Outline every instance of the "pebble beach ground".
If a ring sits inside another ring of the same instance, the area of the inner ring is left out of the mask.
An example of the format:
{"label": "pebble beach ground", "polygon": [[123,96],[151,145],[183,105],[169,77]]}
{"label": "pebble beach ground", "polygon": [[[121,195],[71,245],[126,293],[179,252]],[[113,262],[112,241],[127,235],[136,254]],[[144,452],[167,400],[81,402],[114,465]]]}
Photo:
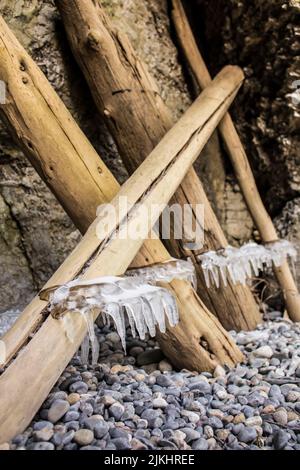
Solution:
{"label": "pebble beach ground", "polygon": [[246,361],[234,369],[226,370],[219,366],[213,374],[205,373],[199,374],[185,370],[175,372],[153,340],[143,341],[129,337],[127,342],[128,356],[124,355],[118,335],[107,327],[97,328],[97,334],[100,344],[100,356],[98,366],[82,366],[79,357],[74,357],[29,427],[2,448],[44,450],[120,450],[125,449],[220,450],[267,449],[300,450],[300,324],[293,324],[279,317],[274,311],[267,320],[253,332],[231,333],[246,356]]}

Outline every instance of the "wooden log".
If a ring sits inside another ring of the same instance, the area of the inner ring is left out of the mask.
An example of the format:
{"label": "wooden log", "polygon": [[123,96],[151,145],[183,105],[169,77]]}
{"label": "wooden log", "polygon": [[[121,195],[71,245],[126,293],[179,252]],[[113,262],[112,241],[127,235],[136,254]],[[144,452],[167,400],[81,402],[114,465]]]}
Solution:
{"label": "wooden log", "polygon": [[[0,105],[0,115],[17,142],[79,229],[84,233],[95,218],[98,205],[110,201],[117,192],[119,185],[103,163],[41,71],[19,43],[2,18],[0,18],[0,77],[7,85],[7,103]],[[38,328],[42,318],[41,313],[46,305],[38,296],[33,299],[13,326],[4,337],[6,348],[6,363],[11,359],[21,346],[25,344],[30,334]],[[189,354],[181,355],[182,350],[189,344],[191,335],[200,335],[195,317],[203,311],[201,303],[196,296],[193,304],[180,304],[180,317],[189,319],[187,330],[181,332],[181,339],[186,336],[182,345],[177,344],[178,356],[190,358],[186,363],[179,357],[175,362],[186,368],[200,366],[202,352],[196,348]],[[147,240],[132,264],[136,267],[164,261],[171,258],[160,240]],[[51,278],[46,286],[67,282],[64,272],[58,271]],[[194,298],[193,288],[185,282],[186,297]],[[78,271],[75,265],[71,275],[77,276]],[[168,356],[169,350],[164,347],[164,352]],[[176,338],[172,341],[176,344]]]}
{"label": "wooden log", "polygon": [[[260,234],[262,241],[266,243],[276,241],[278,237],[272,220],[267,212],[260,196],[248,158],[242,143],[229,113],[227,113],[220,123],[219,128],[220,134],[224,142],[240,187],[249,211]],[[211,76],[202,57],[196,42],[183,6],[181,0],[172,0],[172,14],[178,38],[188,64],[200,88],[203,89],[211,83]],[[287,262],[284,262],[281,267],[273,266],[274,271],[284,296],[288,314],[293,321],[300,321],[300,295],[291,271]]]}
{"label": "wooden log", "polygon": [[[172,121],[168,110],[161,99],[157,88],[143,63],[138,59],[126,36],[113,29],[99,1],[85,0],[55,0],[61,14],[73,53],[86,78],[97,106],[115,140],[121,156],[128,170],[134,171],[170,127]],[[201,268],[194,252],[186,250],[182,240],[163,240],[173,257],[191,257],[196,267],[198,278],[198,291],[209,310],[217,316],[226,329],[252,330],[260,320],[258,309],[249,288],[241,285],[234,285],[230,280],[227,287],[221,285],[219,289],[213,287],[207,289]],[[218,249],[227,245],[225,237],[195,171],[191,169],[172,200],[182,206],[189,204],[193,207],[201,202],[204,206],[205,226],[205,238],[203,250]]]}
{"label": "wooden log", "polygon": [[[129,205],[122,211],[116,211],[117,216],[105,220],[107,227],[107,233],[115,236],[99,238],[98,225],[104,223],[104,212],[100,213],[77,246],[60,268],[67,278],[72,278],[74,270],[79,270],[89,263],[81,277],[87,280],[103,275],[117,275],[124,272],[143,243],[143,238],[125,238],[118,236],[122,231],[126,219],[129,232],[134,226],[147,224],[152,227],[160,215],[161,205],[168,202],[192,163],[196,158],[235,96],[243,78],[243,73],[239,68],[230,67],[223,70],[208,89],[206,89],[175,126],[166,135],[140,167],[123,186],[111,203],[117,210],[120,197],[126,197]],[[81,343],[87,330],[85,322],[81,315],[77,315],[67,312],[68,325],[72,325],[73,340],[71,342],[60,320],[55,320],[50,314],[29,343],[0,377],[0,443],[8,441],[28,425],[56,381]],[[192,331],[188,347],[190,351],[193,346],[202,349],[201,359],[203,368],[213,370],[219,362],[232,366],[242,359],[242,355],[227,332],[223,329],[216,318],[203,307],[201,315],[197,315],[197,334]],[[181,281],[175,281],[173,287],[181,294],[178,298],[179,304],[187,302],[194,304]],[[139,210],[137,203],[141,203],[147,211]],[[184,340],[179,331],[176,342]],[[174,342],[166,346],[174,349]],[[203,347],[203,341],[207,342],[207,346]],[[27,385],[19,388],[19,383]],[[197,335],[201,330],[201,338]]]}

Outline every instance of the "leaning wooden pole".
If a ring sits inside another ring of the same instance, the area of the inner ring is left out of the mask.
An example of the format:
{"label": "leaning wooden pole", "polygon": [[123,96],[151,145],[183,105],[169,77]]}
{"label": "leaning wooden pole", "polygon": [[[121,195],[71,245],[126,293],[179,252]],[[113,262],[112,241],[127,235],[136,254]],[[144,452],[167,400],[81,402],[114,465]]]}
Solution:
{"label": "leaning wooden pole", "polygon": [[[236,94],[243,79],[243,72],[238,67],[227,67],[222,71],[209,88],[201,95],[180,120],[167,134],[140,167],[124,185],[111,203],[117,210],[120,197],[127,197],[128,206],[122,211],[115,210],[117,215],[108,219],[101,211],[80,242],[59,269],[69,279],[74,277],[74,271],[79,271],[83,280],[91,280],[99,276],[122,274],[127,268],[143,243],[143,238],[130,238],[117,236],[123,229],[125,220],[129,234],[134,226],[147,224],[151,229],[159,216],[162,205],[167,203],[210,136]],[[67,323],[58,320],[49,315],[29,343],[0,377],[0,443],[8,441],[27,426],[67,364],[82,342],[87,329],[83,316],[66,312]],[[192,333],[187,348],[201,348],[201,367],[212,371],[219,362],[232,366],[242,359],[242,355],[227,332],[223,329],[217,319],[203,306],[201,316],[198,311],[196,315],[202,341],[200,345],[199,336]],[[99,237],[98,225],[105,222],[109,236]],[[193,303],[193,299],[186,298],[178,280],[180,289],[178,299],[179,305],[187,300]],[[142,203],[145,210],[139,210],[137,203]],[[71,327],[72,339],[67,333]],[[208,343],[207,348],[203,346],[204,341]],[[20,388],[19,383],[27,385]],[[99,315],[95,313],[94,320]]]}
{"label": "leaning wooden pole", "polygon": [[[0,106],[0,115],[22,149],[79,229],[84,233],[94,219],[98,205],[109,202],[118,191],[119,186],[72,117],[45,77],[3,21],[0,17],[0,77],[7,85],[7,103]],[[190,338],[194,335],[201,337],[197,317],[202,311],[202,305],[189,283],[176,283],[171,286],[179,297],[183,291],[186,298],[192,301],[180,303],[180,316],[182,321],[178,328],[182,332],[173,337],[173,329],[168,336],[177,353],[168,358],[179,367],[199,370],[201,362],[201,351],[196,347],[189,349]],[[27,341],[30,334],[37,329],[42,319],[41,313],[46,304],[37,296],[27,306],[17,321],[4,337],[6,348],[6,364]],[[147,240],[132,264],[136,267],[168,260],[170,256],[163,244],[158,240]],[[64,275],[60,272],[53,275],[47,286],[66,282]],[[166,355],[171,355],[168,346],[165,341],[162,347]],[[76,270],[72,273],[76,277]]]}
{"label": "leaning wooden pole", "polygon": [[[220,123],[219,130],[225,145],[246,203],[250,213],[264,243],[277,241],[278,237],[273,222],[266,210],[259,193],[245,150],[229,113],[227,113]],[[172,0],[172,14],[178,38],[190,68],[201,89],[203,89],[211,83],[211,77],[197,45],[182,4],[181,0]],[[300,321],[300,295],[287,261],[279,267],[275,266],[273,268],[284,296],[288,314],[293,321]]]}
{"label": "leaning wooden pole", "polygon": [[[137,57],[126,36],[113,29],[111,24],[99,2],[90,0],[55,0],[61,14],[73,53],[85,76],[99,111],[103,117],[116,143],[122,158],[128,170],[133,172],[171,126],[172,121],[169,111],[164,104],[154,83],[145,66]],[[196,253],[185,249],[182,240],[164,241],[168,249],[176,258],[191,256],[197,269],[199,293],[206,306],[215,314],[226,329],[253,329],[261,319],[251,291],[246,287],[229,282],[229,286],[212,287],[207,289],[201,267],[196,259]],[[183,206],[188,204],[194,208],[200,203],[204,204],[204,226],[205,237],[203,250],[218,249],[227,245],[225,237],[195,171],[191,169],[181,185],[172,201]],[[201,222],[194,220],[195,224]]]}

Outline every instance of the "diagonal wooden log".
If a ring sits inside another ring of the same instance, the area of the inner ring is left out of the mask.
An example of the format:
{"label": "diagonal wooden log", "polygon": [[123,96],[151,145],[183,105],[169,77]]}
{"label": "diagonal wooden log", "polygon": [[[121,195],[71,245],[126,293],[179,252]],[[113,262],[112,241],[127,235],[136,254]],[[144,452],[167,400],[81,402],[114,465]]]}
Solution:
{"label": "diagonal wooden log", "polygon": [[[157,88],[143,63],[137,57],[126,36],[113,29],[99,1],[85,0],[55,0],[61,14],[73,53],[86,78],[98,109],[104,118],[115,141],[125,165],[130,172],[137,168],[138,166],[171,126],[172,120],[168,110],[161,99]],[[164,241],[169,251],[178,258],[189,256],[193,259],[198,277],[199,294],[209,310],[213,312],[227,329],[253,329],[260,320],[259,312],[249,288],[229,282],[227,287],[221,285],[219,289],[213,287],[207,289],[201,267],[197,260],[194,252],[185,250],[182,240]],[[227,242],[198,177],[192,168],[171,201],[183,206],[187,204],[194,208],[201,202],[204,206],[205,237],[203,251],[225,247]],[[201,223],[194,218],[195,225]]]}
{"label": "diagonal wooden log", "polygon": [[[220,134],[224,142],[239,184],[249,211],[258,230],[263,241],[267,243],[272,242],[278,239],[277,233],[272,220],[266,210],[259,193],[246,152],[229,113],[227,113],[220,123],[219,128]],[[179,41],[189,66],[200,88],[203,89],[210,84],[212,79],[200,52],[196,42],[183,6],[181,0],[172,0],[172,14]],[[274,271],[282,290],[285,300],[288,313],[290,317],[293,321],[300,321],[300,295],[287,261],[279,267],[273,266]]]}
{"label": "diagonal wooden log", "polygon": [[[103,163],[41,71],[19,43],[2,18],[0,18],[0,79],[7,84],[6,103],[0,106],[0,116],[28,158],[83,234],[94,220],[98,205],[110,201],[117,193],[119,185]],[[195,347],[191,351],[187,346],[192,335],[202,336],[198,326],[197,314],[202,312],[202,306],[189,283],[182,283],[180,288],[186,297],[194,300],[190,303],[180,303],[180,314],[182,319],[188,318],[178,327],[183,329],[178,336],[184,342],[179,345],[171,330],[168,336],[177,347],[177,357],[169,357],[171,361],[181,367],[199,369],[201,362],[201,351]],[[41,314],[46,304],[37,297],[33,299],[13,326],[4,337],[6,348],[6,364],[23,345],[28,340],[28,336],[37,328],[42,318]],[[160,241],[152,239],[146,242],[133,262],[134,266],[142,266],[170,259],[169,253]],[[58,271],[49,281],[52,285],[66,282],[65,272]],[[162,346],[166,355],[169,355],[168,345],[166,341]],[[171,288],[177,292],[179,285],[175,283]],[[78,271],[74,265],[74,277]]]}
{"label": "diagonal wooden log", "polygon": [[[120,236],[126,222],[129,233],[137,225],[153,227],[161,211],[161,204],[167,203],[228,108],[238,90],[243,78],[243,72],[238,67],[227,67],[218,76],[210,87],[206,89],[180,120],[165,136],[140,167],[122,187],[111,203],[116,209],[116,217],[107,218],[102,211],[90,227],[78,245],[59,269],[69,279],[74,277],[74,266],[76,271],[86,268],[81,277],[87,280],[103,275],[117,275],[124,272],[143,243],[143,237],[134,239]],[[27,426],[67,364],[80,345],[87,330],[86,324],[81,315],[67,312],[68,324],[72,331],[72,342],[66,331],[63,323],[49,315],[29,343],[0,377],[0,443],[8,441]],[[227,332],[223,329],[218,320],[203,307],[201,314],[197,320],[202,334],[200,343],[198,335],[191,334],[189,348],[202,348],[201,367],[212,371],[219,362],[232,366],[242,359],[242,355]],[[193,303],[194,298],[187,298],[181,282],[177,281],[180,288],[178,299],[179,305],[187,301]],[[99,238],[98,224],[104,224],[104,218],[109,237]],[[126,197],[129,203],[125,209],[118,210],[119,197]],[[137,203],[142,204],[146,210],[140,210]],[[203,348],[203,342],[208,342],[207,346]],[[19,383],[27,385],[20,388]],[[99,315],[95,313],[94,320]]]}

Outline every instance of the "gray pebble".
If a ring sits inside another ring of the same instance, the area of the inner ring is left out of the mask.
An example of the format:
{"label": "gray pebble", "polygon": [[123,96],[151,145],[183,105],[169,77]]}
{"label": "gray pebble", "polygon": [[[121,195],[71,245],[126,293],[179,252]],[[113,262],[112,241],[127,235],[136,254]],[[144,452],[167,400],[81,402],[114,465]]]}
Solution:
{"label": "gray pebble", "polygon": [[59,400],[55,400],[48,411],[48,420],[53,423],[55,423],[64,416],[69,409],[70,407],[69,403],[67,401],[58,399]]}
{"label": "gray pebble", "polygon": [[257,432],[255,428],[251,427],[244,427],[238,434],[238,440],[242,442],[247,443],[253,442],[256,438],[257,436]]}
{"label": "gray pebble", "polygon": [[198,439],[192,443],[192,449],[195,450],[207,450],[208,448],[208,443],[206,439],[202,438]]}

